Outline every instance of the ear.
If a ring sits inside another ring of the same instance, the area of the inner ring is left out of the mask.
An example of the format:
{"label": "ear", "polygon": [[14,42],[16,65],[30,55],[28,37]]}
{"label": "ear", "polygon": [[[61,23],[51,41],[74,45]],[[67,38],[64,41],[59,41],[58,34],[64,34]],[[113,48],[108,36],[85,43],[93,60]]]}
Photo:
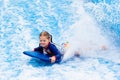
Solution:
{"label": "ear", "polygon": [[49,39],[48,39],[50,43],[51,41],[50,37]]}

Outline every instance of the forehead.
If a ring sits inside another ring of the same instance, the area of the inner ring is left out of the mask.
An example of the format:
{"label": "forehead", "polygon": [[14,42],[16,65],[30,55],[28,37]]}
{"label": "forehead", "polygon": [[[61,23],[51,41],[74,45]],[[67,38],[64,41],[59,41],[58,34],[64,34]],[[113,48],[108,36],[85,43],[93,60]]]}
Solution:
{"label": "forehead", "polygon": [[47,39],[47,37],[45,36],[40,36],[40,39]]}

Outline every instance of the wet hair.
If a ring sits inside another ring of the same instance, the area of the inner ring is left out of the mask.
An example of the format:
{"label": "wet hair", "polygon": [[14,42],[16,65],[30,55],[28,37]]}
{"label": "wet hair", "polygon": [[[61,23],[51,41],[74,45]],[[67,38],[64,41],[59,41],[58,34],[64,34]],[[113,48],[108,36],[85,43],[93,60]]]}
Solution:
{"label": "wet hair", "polygon": [[39,36],[39,37],[44,36],[46,36],[48,40],[49,38],[51,43],[52,41],[53,43],[52,39],[52,35],[50,34],[46,31],[42,31]]}

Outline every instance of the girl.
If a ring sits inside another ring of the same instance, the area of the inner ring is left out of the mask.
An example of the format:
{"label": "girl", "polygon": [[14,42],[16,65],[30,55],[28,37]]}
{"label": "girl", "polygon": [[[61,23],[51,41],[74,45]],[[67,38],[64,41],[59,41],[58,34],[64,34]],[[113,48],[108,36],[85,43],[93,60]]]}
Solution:
{"label": "girl", "polygon": [[35,48],[34,51],[38,51],[41,53],[39,54],[44,54],[50,57],[51,61],[51,63],[60,62],[61,60],[61,56],[62,56],[60,52],[57,48],[52,42],[52,36],[46,31],[42,31],[44,32],[41,32],[39,37],[40,39],[39,47]]}

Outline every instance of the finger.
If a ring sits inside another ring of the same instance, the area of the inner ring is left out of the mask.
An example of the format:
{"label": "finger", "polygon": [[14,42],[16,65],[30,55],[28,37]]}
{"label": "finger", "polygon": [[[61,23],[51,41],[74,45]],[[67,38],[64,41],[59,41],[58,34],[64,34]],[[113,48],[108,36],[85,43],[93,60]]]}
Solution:
{"label": "finger", "polygon": [[55,61],[56,60],[51,60],[51,63],[54,63]]}
{"label": "finger", "polygon": [[55,63],[52,61],[51,59],[51,63]]}

